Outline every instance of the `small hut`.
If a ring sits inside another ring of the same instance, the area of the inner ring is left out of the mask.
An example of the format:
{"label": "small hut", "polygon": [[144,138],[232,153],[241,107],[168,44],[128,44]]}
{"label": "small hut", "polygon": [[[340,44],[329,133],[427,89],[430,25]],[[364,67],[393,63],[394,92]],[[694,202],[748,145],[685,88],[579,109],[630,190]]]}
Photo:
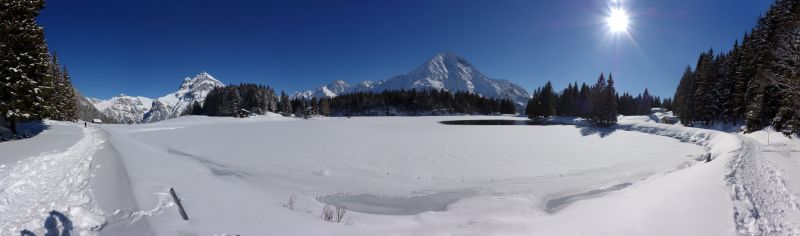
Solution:
{"label": "small hut", "polygon": [[251,112],[245,109],[239,109],[235,114],[236,117],[240,118],[244,118],[250,116]]}

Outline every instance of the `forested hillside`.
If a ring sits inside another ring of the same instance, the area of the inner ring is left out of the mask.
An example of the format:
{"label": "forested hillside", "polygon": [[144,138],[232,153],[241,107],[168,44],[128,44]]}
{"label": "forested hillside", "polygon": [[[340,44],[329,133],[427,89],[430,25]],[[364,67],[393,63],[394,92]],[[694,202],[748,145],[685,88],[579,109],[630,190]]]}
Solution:
{"label": "forested hillside", "polygon": [[745,34],[741,43],[737,40],[730,51],[717,54],[713,49],[701,53],[694,69],[687,66],[674,96],[675,110],[680,119],[685,125],[725,123],[739,124],[743,121],[748,132],[758,131],[770,125],[787,135],[800,133],[800,1],[792,0],[777,0],[765,15],[758,19],[757,25],[749,32]]}
{"label": "forested hillside", "polygon": [[557,93],[549,81],[542,87],[535,89],[532,97],[528,103],[525,113],[529,118],[537,120],[552,116],[574,116],[586,118],[598,125],[606,126],[617,123],[617,115],[642,115],[649,114],[652,107],[662,107],[671,108],[671,100],[651,95],[647,89],[641,94],[634,96],[626,92],[620,95],[616,92],[613,77],[610,73],[607,80],[604,74],[601,74],[594,85],[590,86],[585,83],[579,86],[577,82]]}
{"label": "forested hillside", "polygon": [[17,134],[16,124],[25,121],[35,121],[47,118],[57,120],[76,120],[78,112],[76,94],[71,82],[69,74],[65,66],[61,65],[56,54],[50,52],[44,37],[44,29],[36,23],[36,18],[44,7],[44,0],[4,0],[0,9],[0,115],[8,121],[12,133]]}

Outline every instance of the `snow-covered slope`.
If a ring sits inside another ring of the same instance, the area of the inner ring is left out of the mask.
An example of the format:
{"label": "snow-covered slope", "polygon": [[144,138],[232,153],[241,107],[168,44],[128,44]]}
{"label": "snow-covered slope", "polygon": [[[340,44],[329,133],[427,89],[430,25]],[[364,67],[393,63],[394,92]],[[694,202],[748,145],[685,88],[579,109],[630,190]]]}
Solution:
{"label": "snow-covered slope", "polygon": [[196,101],[200,103],[204,102],[207,95],[214,87],[220,87],[225,85],[206,72],[202,72],[193,78],[186,77],[177,91],[155,99],[140,96],[134,97],[122,94],[107,100],[102,100],[94,98],[89,98],[96,108],[104,114],[110,117],[119,123],[143,123],[154,122],[166,119],[178,117],[186,108],[190,106]]}
{"label": "snow-covered slope", "polygon": [[107,100],[102,100],[94,98],[89,98],[89,99],[97,109],[107,116],[113,119],[118,123],[124,123],[128,124],[133,123],[140,123],[144,114],[150,110],[152,105],[153,99],[140,96],[129,96],[121,93],[120,95]]}
{"label": "snow-covered slope", "polygon": [[413,89],[434,89],[454,92],[459,91],[465,91],[479,94],[489,97],[511,99],[521,106],[525,104],[530,96],[524,88],[507,80],[493,79],[483,74],[462,57],[451,53],[439,53],[425,63],[408,73],[377,82],[365,81],[351,87],[343,81],[336,81],[331,84],[312,90],[295,93],[295,97],[333,97],[343,92],[371,91],[378,92],[386,90]]}
{"label": "snow-covered slope", "polygon": [[144,115],[143,122],[148,123],[178,117],[186,108],[191,106],[196,101],[200,103],[204,102],[207,95],[214,87],[221,87],[225,85],[206,72],[203,72],[193,78],[185,78],[184,81],[178,91],[164,96],[157,99],[160,104],[153,103],[153,108],[159,108],[157,109],[152,109]]}

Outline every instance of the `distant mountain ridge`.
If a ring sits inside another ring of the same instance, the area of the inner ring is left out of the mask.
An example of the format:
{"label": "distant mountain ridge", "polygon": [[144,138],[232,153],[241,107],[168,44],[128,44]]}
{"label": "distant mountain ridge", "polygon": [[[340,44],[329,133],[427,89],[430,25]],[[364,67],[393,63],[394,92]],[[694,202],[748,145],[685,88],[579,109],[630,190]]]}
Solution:
{"label": "distant mountain ridge", "polygon": [[[432,89],[453,92],[463,91],[477,94],[487,97],[501,99],[510,99],[519,107],[524,107],[530,97],[529,93],[522,87],[507,80],[499,79],[493,79],[481,73],[471,64],[463,58],[451,53],[439,53],[410,72],[383,80],[375,81],[363,81],[355,85],[351,85],[342,80],[336,80],[329,84],[310,90],[293,93],[292,98],[333,97],[343,94],[355,92],[381,92],[387,90],[414,89],[421,90]],[[186,77],[177,91],[155,99],[141,96],[129,96],[124,94],[105,100],[93,98],[86,98],[101,114],[118,123],[132,124],[137,123],[149,123],[178,117],[182,114],[196,102],[202,104],[210,91],[215,87],[226,86],[207,72],[202,72],[193,78]]]}
{"label": "distant mountain ridge", "polygon": [[155,99],[139,96],[130,96],[123,94],[107,100],[103,100],[94,98],[87,99],[102,113],[118,123],[149,123],[178,117],[189,107],[196,101],[202,104],[204,102],[207,95],[214,87],[224,87],[224,84],[205,71],[192,78],[185,78],[183,82],[177,91]]}
{"label": "distant mountain ridge", "polygon": [[385,90],[416,89],[433,89],[453,92],[462,91],[479,94],[487,97],[512,100],[519,106],[524,106],[530,97],[529,93],[522,87],[507,80],[490,78],[484,75],[462,57],[451,53],[444,52],[436,55],[426,62],[408,73],[379,81],[364,81],[352,87],[340,79],[330,84],[315,89],[295,93],[292,97],[296,98],[327,97],[334,97],[340,94],[346,93],[366,91],[381,92]]}

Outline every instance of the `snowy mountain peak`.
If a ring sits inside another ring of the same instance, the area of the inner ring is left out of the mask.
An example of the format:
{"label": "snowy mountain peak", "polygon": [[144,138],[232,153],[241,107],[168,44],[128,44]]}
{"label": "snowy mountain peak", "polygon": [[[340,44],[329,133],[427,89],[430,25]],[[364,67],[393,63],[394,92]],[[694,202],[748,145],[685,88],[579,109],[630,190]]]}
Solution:
{"label": "snowy mountain peak", "polygon": [[313,97],[333,97],[343,93],[368,91],[379,92],[386,90],[415,89],[430,89],[443,90],[452,92],[461,91],[480,94],[488,97],[510,99],[515,102],[522,108],[530,96],[526,90],[520,86],[506,80],[492,79],[478,71],[474,66],[461,56],[448,52],[439,52],[427,61],[408,73],[377,82],[365,81],[350,87],[345,81],[338,80],[328,85],[312,90],[295,93],[294,97],[308,98]]}
{"label": "snowy mountain peak", "polygon": [[339,87],[349,87],[349,86],[345,81],[341,80],[337,80],[328,85],[330,86]]}
{"label": "snowy mountain peak", "polygon": [[342,80],[335,80],[329,84],[316,88],[316,89],[299,92],[294,93],[291,98],[300,98],[309,99],[313,97],[320,98],[331,98],[336,96],[340,94],[346,93],[350,91],[350,85]]}
{"label": "snowy mountain peak", "polygon": [[337,80],[326,86],[325,87],[329,89],[331,91],[335,93],[342,93],[349,89],[350,85],[345,82],[346,81],[341,80]]}
{"label": "snowy mountain peak", "polygon": [[429,60],[428,64],[435,64],[440,66],[449,67],[455,66],[458,63],[468,64],[468,62],[460,56],[456,54],[448,52],[441,52],[437,54],[430,60]]}
{"label": "snowy mountain peak", "polygon": [[179,91],[184,90],[188,91],[190,90],[197,89],[201,87],[212,87],[210,88],[224,86],[224,84],[205,71],[204,71],[192,78],[186,77],[179,90]]}
{"label": "snowy mountain peak", "polygon": [[156,99],[152,99],[144,97],[134,97],[123,94],[108,100],[103,100],[92,98],[89,99],[99,111],[121,123],[143,123],[153,122],[180,116],[185,110],[195,102],[203,103],[208,93],[215,87],[223,87],[224,84],[205,71],[204,71],[193,77],[186,77],[177,91],[166,95]]}

